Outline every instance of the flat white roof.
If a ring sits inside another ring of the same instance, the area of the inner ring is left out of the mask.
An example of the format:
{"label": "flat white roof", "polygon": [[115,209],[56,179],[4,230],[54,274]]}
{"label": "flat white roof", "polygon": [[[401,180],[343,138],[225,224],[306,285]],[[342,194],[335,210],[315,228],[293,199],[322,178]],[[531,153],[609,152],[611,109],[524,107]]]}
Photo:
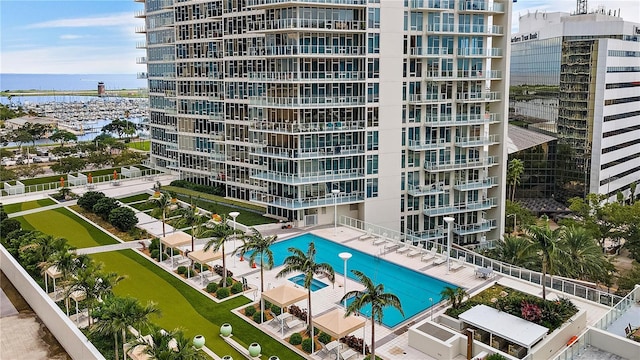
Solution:
{"label": "flat white roof", "polygon": [[547,334],[547,328],[528,321],[485,305],[478,305],[459,315],[460,319],[469,324],[503,338],[509,341],[529,349]]}

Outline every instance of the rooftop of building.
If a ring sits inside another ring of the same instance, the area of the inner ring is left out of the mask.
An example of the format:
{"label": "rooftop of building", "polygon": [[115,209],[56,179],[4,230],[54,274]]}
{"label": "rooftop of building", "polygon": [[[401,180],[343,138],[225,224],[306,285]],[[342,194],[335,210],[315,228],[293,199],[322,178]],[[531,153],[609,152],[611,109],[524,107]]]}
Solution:
{"label": "rooftop of building", "polygon": [[557,138],[514,125],[508,125],[507,148],[508,154],[511,154],[556,140]]}

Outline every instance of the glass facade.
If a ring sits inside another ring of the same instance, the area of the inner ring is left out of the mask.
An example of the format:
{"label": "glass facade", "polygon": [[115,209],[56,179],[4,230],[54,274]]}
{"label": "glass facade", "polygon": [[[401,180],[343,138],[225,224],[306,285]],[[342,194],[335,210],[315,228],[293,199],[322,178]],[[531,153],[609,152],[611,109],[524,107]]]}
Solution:
{"label": "glass facade", "polygon": [[551,39],[538,40],[516,43],[512,43],[511,54],[511,81],[511,86],[520,85],[544,85],[557,86],[560,81],[560,75],[562,44],[562,37],[549,38]]}

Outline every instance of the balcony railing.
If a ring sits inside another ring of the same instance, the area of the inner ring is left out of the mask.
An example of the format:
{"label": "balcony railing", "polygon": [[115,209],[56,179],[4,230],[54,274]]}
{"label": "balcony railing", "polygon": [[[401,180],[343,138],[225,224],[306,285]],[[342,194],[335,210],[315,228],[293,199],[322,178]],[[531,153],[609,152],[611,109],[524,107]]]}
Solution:
{"label": "balcony railing", "polygon": [[413,104],[419,105],[420,104],[424,104],[453,101],[451,98],[447,98],[446,94],[432,93],[434,94],[409,94],[408,101]]}
{"label": "balcony railing", "polygon": [[314,96],[306,97],[303,96],[299,97],[250,97],[250,104],[269,107],[281,107],[285,108],[294,107],[326,107],[349,106],[364,106],[366,103],[366,98],[363,96],[345,96],[323,97]]}
{"label": "balcony railing", "polygon": [[470,114],[451,116],[428,116],[423,120],[423,124],[431,127],[436,126],[452,126],[471,125],[492,123],[500,121],[500,114],[494,113],[486,113],[482,115]]}
{"label": "balcony railing", "polygon": [[289,159],[318,158],[335,155],[339,155],[343,156],[348,155],[355,155],[364,154],[364,145],[352,145],[348,146],[335,146],[321,147],[297,149],[289,149],[280,147],[268,146],[255,149],[255,154],[272,157]]}
{"label": "balcony railing", "polygon": [[437,229],[433,229],[420,231],[415,231],[407,230],[405,237],[407,242],[412,244],[421,246],[425,248],[428,243],[446,239],[447,234],[442,227]]}
{"label": "balcony railing", "polygon": [[495,203],[496,203],[495,198],[491,198],[480,201],[469,202],[451,205],[442,205],[433,207],[425,206],[423,213],[428,216],[440,216],[450,214],[469,212],[483,210],[487,210],[491,208],[496,206]]}
{"label": "balcony railing", "polygon": [[273,195],[260,192],[251,192],[251,201],[271,206],[289,209],[292,210],[331,206],[335,204],[339,205],[344,204],[355,203],[364,201],[364,192],[341,193],[336,197],[330,195],[324,196],[297,198],[299,199]]}
{"label": "balcony railing", "polygon": [[411,48],[408,55],[415,56],[432,56],[453,55],[453,49],[445,47],[428,47],[426,48],[419,47],[415,48]]}
{"label": "balcony railing", "polygon": [[415,197],[430,195],[434,195],[441,194],[445,192],[445,188],[443,183],[439,183],[435,184],[423,185],[418,185],[408,184],[408,194]]}
{"label": "balcony railing", "polygon": [[493,145],[498,143],[500,138],[497,134],[492,134],[494,135],[484,136],[462,137],[456,137],[454,145],[458,147],[474,147],[488,145]]}
{"label": "balcony railing", "polygon": [[499,101],[501,98],[501,92],[470,92],[466,93],[458,93],[456,97],[456,101],[461,102],[469,103],[478,102]]}
{"label": "balcony railing", "polygon": [[268,30],[299,29],[342,30],[366,30],[366,24],[364,21],[350,20],[331,20],[309,19],[288,18],[288,19],[267,20],[258,23],[256,28],[260,31]]}
{"label": "balcony railing", "polygon": [[283,133],[297,133],[320,132],[351,131],[364,130],[364,122],[346,121],[333,122],[295,123],[268,122],[266,121],[255,121],[250,124],[250,129],[257,131],[263,131]]}
{"label": "balcony railing", "polygon": [[425,161],[424,165],[424,169],[428,171],[458,170],[481,167],[490,166],[497,164],[497,156],[491,156],[481,159],[477,159],[455,160],[456,161],[447,160],[439,162],[435,162]]}
{"label": "balcony railing", "polygon": [[479,224],[472,224],[462,225],[454,224],[453,229],[454,233],[461,236],[475,234],[489,231],[497,227],[497,221],[492,219],[493,220],[484,220]]}
{"label": "balcony railing", "polygon": [[485,12],[500,13],[504,12],[504,4],[496,2],[492,2],[492,3],[484,1],[472,0],[470,1],[460,1],[458,7],[459,11],[470,11],[474,12],[479,11]]}
{"label": "balcony railing", "polygon": [[450,71],[440,70],[442,71],[427,71],[424,73],[424,77],[429,80],[436,81],[470,80],[477,81],[496,80],[502,78],[502,72],[497,70],[486,71],[486,72],[475,70],[460,70],[456,72]]}
{"label": "balcony railing", "polygon": [[309,172],[297,175],[286,173],[271,171],[261,171],[250,177],[252,178],[286,184],[293,185],[309,184],[314,183],[330,181],[351,180],[360,179],[364,178],[364,169],[342,169],[340,170],[332,170]]}
{"label": "balcony railing", "polygon": [[478,180],[458,181],[454,184],[453,189],[460,191],[466,191],[482,189],[490,188],[498,184],[497,177],[491,177],[486,179]]}
{"label": "balcony railing", "polygon": [[335,5],[339,5],[350,6],[359,5],[363,6],[367,4],[367,0],[295,0],[297,1],[289,0],[247,0],[247,6],[256,7],[261,7],[274,5],[296,3],[304,4],[305,3],[314,4]]}
{"label": "balcony railing", "polygon": [[491,48],[487,49],[481,48],[458,48],[457,52],[458,56],[481,57],[499,57],[503,56],[503,50],[500,48]]}
{"label": "balcony railing", "polygon": [[141,72],[137,73],[137,79],[148,79],[148,73],[144,72]]}
{"label": "balcony railing", "polygon": [[366,47],[362,46],[342,46],[320,45],[284,45],[280,46],[268,46],[257,48],[250,48],[249,52],[258,56],[284,56],[307,55],[325,55],[348,56],[361,56],[366,54]]}
{"label": "balcony railing", "polygon": [[409,5],[412,10],[416,9],[418,10],[422,9],[431,10],[453,10],[455,2],[454,0],[410,0]]}
{"label": "balcony railing", "polygon": [[308,82],[313,80],[334,82],[339,81],[364,81],[366,78],[366,73],[362,71],[342,71],[332,72],[310,71],[292,71],[290,72],[258,72],[249,74],[249,78],[264,81],[287,82]]}
{"label": "balcony railing", "polygon": [[408,149],[414,151],[423,151],[430,150],[445,149],[446,145],[445,139],[436,139],[434,140],[409,140]]}

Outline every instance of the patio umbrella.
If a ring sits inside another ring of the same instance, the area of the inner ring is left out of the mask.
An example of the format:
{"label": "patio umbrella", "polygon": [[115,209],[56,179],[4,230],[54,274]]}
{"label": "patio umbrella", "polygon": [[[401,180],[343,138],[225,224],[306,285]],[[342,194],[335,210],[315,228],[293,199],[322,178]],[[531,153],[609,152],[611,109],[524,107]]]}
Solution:
{"label": "patio umbrella", "polygon": [[[278,305],[281,309],[305,299],[308,297],[308,293],[306,289],[300,288],[285,284],[263,292],[261,301],[263,302],[266,300],[274,304]],[[283,328],[281,330],[284,334],[284,323],[280,326]]]}
{"label": "patio umbrella", "polygon": [[87,181],[90,185],[92,182],[93,178],[92,173],[89,173],[87,177]]}
{"label": "patio umbrella", "polygon": [[60,186],[63,187],[64,187],[65,181],[64,177],[60,177]]}
{"label": "patio umbrella", "polygon": [[[162,253],[162,243],[167,247],[171,248],[171,256],[173,257],[173,248],[189,244],[191,243],[191,236],[185,232],[179,231],[171,234],[165,237],[161,238],[160,250]],[[173,266],[173,259],[172,260],[172,268]]]}
{"label": "patio umbrella", "polygon": [[118,175],[117,170],[114,170],[113,175],[113,180],[117,180],[118,179]]}
{"label": "patio umbrella", "polygon": [[366,318],[364,317],[352,315],[345,317],[345,311],[340,308],[336,308],[318,317],[314,318],[314,326],[325,332],[333,337],[339,339],[365,326]]}

